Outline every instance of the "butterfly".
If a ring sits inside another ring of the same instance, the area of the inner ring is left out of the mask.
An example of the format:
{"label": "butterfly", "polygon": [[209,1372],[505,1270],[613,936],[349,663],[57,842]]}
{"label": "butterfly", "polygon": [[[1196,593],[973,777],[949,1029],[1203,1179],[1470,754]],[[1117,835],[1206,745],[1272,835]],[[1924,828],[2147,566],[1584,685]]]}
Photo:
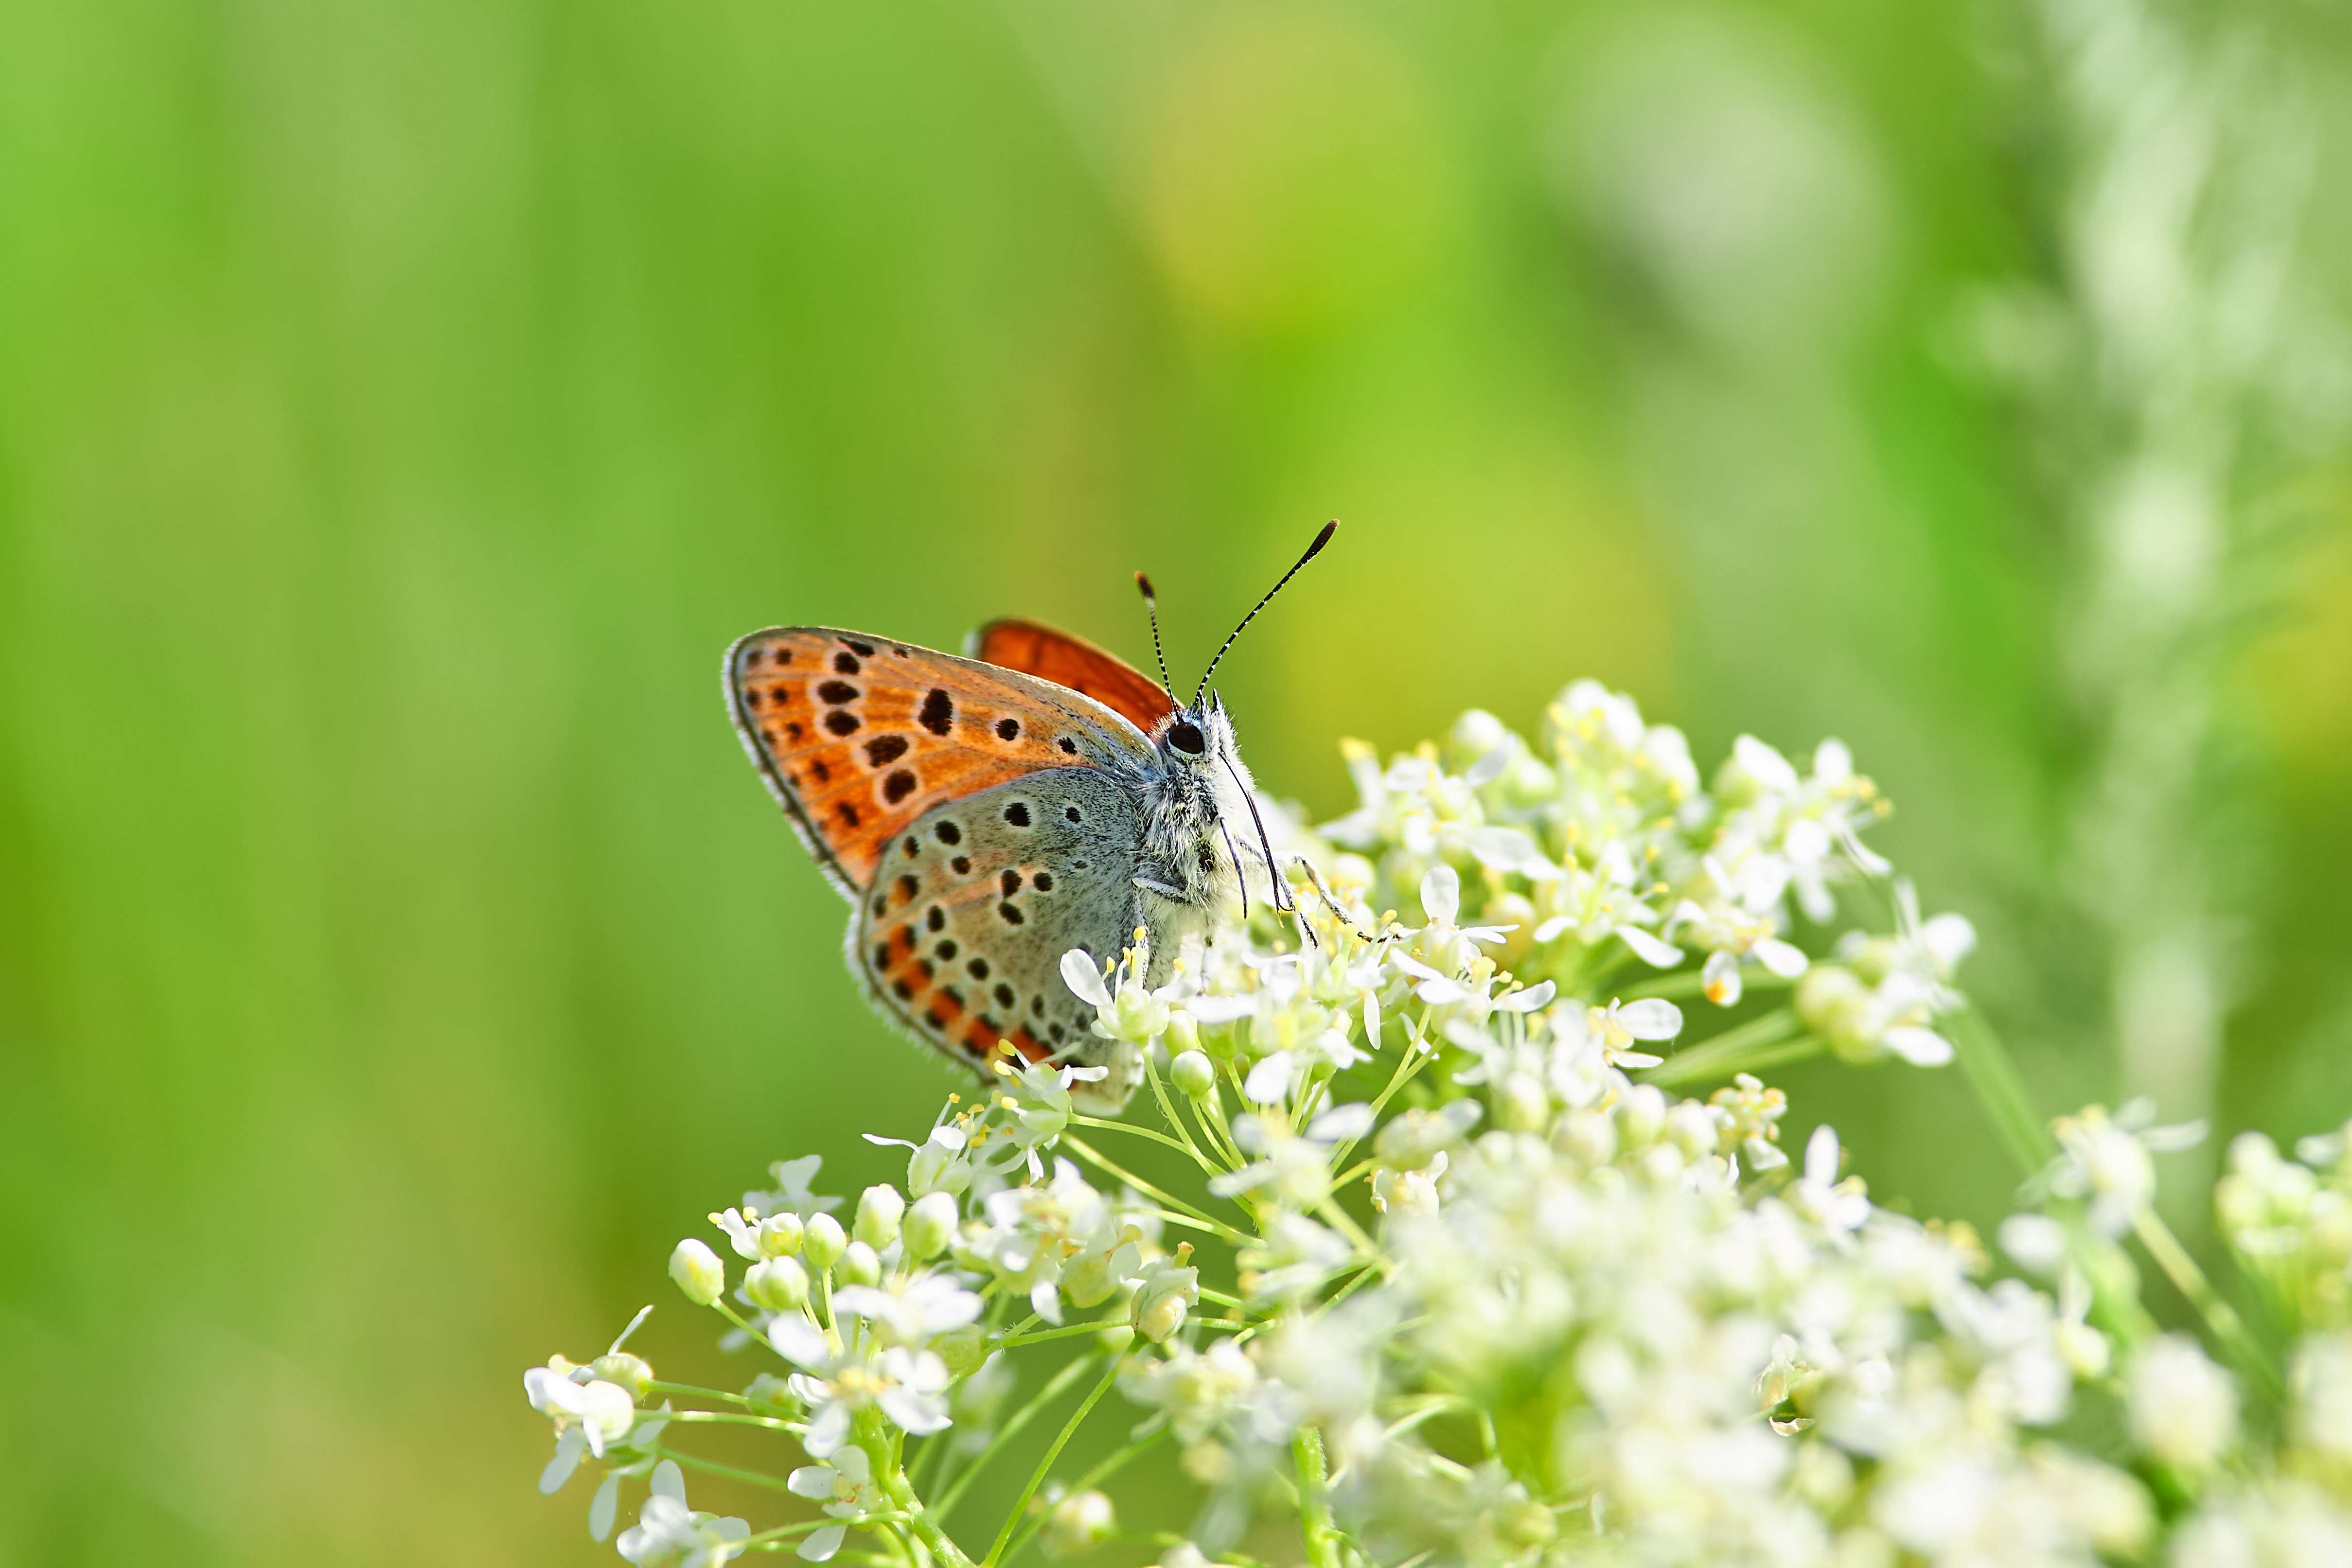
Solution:
{"label": "butterfly", "polygon": [[[1026,620],[999,620],[979,630],[962,658],[884,637],[825,627],[777,627],[745,635],[727,652],[722,676],[730,715],[750,757],[824,874],[852,903],[846,957],[875,1008],[901,1030],[986,1078],[1003,1062],[1065,1062],[1105,1071],[1071,1082],[1074,1103],[1113,1111],[1125,1103],[1141,1074],[1138,1057],[1091,1031],[1096,1010],[1061,977],[1064,955],[1081,949],[1101,968],[1143,933],[1150,957],[1144,983],[1164,985],[1181,941],[1248,907],[1247,856],[1277,906],[1286,891],[1224,706],[1207,683],[1233,640],[1333,536],[1334,521],[1226,638],[1187,705],[1175,701],[1160,653],[1159,683],[1092,643]],[[1159,652],[1156,598],[1146,576],[1137,573]]]}

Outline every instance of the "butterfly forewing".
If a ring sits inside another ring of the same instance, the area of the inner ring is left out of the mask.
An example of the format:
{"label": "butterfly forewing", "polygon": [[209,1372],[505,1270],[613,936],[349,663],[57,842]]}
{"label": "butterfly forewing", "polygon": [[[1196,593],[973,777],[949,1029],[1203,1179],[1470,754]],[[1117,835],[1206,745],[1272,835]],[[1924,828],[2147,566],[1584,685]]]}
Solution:
{"label": "butterfly forewing", "polygon": [[[1139,921],[1139,897],[1131,878],[1140,831],[1132,797],[1099,768],[1069,768],[1037,772],[929,810],[892,841],[855,921],[855,959],[878,1004],[917,1036],[954,1058],[979,1066],[1003,1047],[1031,1061],[1053,1057],[1089,1063],[1111,1053],[1089,1030],[1094,1010],[1072,993],[1058,970],[1064,953],[1081,947],[1099,961],[1118,955]],[[1123,1102],[1132,1084],[1104,1082],[1089,1098]]]}
{"label": "butterfly forewing", "polygon": [[1120,714],[1148,734],[1176,707],[1168,693],[1151,678],[1098,646],[1068,633],[1026,620],[1010,619],[991,622],[972,637],[972,653],[981,661],[1034,675],[1090,697]]}
{"label": "butterfly forewing", "polygon": [[1042,769],[1099,767],[1150,756],[1150,743],[1130,723],[1087,697],[1016,672],[885,639],[826,628],[783,628],[752,633],[731,648],[725,665],[730,707],[747,748],[815,855],[844,892],[855,898],[866,891],[888,847],[926,811]]}

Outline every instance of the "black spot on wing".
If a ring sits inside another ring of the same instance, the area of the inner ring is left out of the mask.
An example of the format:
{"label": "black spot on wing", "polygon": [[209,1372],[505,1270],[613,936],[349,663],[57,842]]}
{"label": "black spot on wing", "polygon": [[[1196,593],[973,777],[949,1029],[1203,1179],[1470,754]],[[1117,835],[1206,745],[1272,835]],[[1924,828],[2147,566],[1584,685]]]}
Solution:
{"label": "black spot on wing", "polygon": [[933,687],[928,694],[919,713],[919,722],[935,736],[946,737],[951,729],[954,714],[953,701],[945,690]]}

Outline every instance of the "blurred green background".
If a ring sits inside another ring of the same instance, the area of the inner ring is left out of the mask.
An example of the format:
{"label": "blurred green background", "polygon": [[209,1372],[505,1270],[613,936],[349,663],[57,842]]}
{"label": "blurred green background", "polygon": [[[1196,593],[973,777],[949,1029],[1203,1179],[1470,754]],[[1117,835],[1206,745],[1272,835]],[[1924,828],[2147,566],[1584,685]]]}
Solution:
{"label": "blurred green background", "polygon": [[[533,1496],[548,1430],[520,1397],[524,1365],[597,1351],[640,1301],[667,1301],[667,1249],[784,1155],[821,1150],[846,1189],[900,1168],[856,1133],[919,1131],[948,1081],[864,1011],[837,956],[843,915],[743,760],[718,698],[719,651],[751,627],[814,620],[948,646],[991,614],[1047,617],[1139,657],[1149,646],[1126,573],[1150,568],[1185,671],[1328,516],[1347,528],[1220,675],[1260,781],[1328,816],[1349,804],[1338,737],[1403,747],[1479,705],[1524,727],[1570,676],[1598,675],[1688,731],[1707,767],[1743,728],[1794,749],[1841,735],[1901,807],[1876,841],[1985,941],[1970,977],[2049,1111],[2152,1087],[2168,1112],[2298,1134],[2351,1115],[2352,562],[2343,309],[2352,303],[2352,25],[2319,4],[1251,5],[347,4],[133,2],[0,5],[0,1463],[1,1563],[590,1563],[583,1492]],[[1834,1116],[1880,1197],[1990,1221],[2012,1179],[1956,1078],[1792,1071],[1799,1123]],[[637,1343],[666,1369],[713,1363],[700,1323],[667,1311]]]}

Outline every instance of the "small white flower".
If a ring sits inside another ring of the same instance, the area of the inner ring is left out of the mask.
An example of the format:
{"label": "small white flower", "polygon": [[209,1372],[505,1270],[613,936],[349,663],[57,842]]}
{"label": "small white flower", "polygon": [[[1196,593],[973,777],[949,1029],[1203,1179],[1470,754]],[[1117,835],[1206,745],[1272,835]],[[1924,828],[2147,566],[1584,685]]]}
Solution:
{"label": "small white flower", "polygon": [[982,1310],[982,1299],[948,1274],[931,1272],[881,1287],[850,1286],[835,1291],[833,1301],[835,1312],[869,1322],[881,1343],[907,1346],[920,1346],[938,1335],[975,1322]]}
{"label": "small white flower", "polygon": [[621,1535],[615,1546],[623,1559],[642,1568],[716,1568],[739,1555],[751,1532],[746,1521],[692,1511],[686,1502],[681,1473],[674,1463],[665,1460],[653,1470],[652,1492],[640,1513],[638,1524]]}
{"label": "small white flower", "polygon": [[1857,1231],[1871,1214],[1871,1206],[1860,1177],[1837,1178],[1842,1156],[1837,1134],[1825,1123],[1816,1127],[1807,1143],[1801,1175],[1786,1191],[1790,1206],[1836,1236]]}
{"label": "small white flower", "polygon": [[[881,1489],[875,1484],[869,1457],[862,1448],[847,1445],[835,1453],[827,1462],[797,1469],[787,1479],[788,1489],[795,1495],[820,1502],[825,1514],[838,1520],[854,1520],[887,1506]],[[796,1551],[807,1562],[826,1562],[838,1552],[845,1536],[846,1525],[835,1523],[809,1534]]]}
{"label": "small white flower", "polygon": [[2177,1469],[2199,1473],[2212,1467],[2236,1445],[2239,1401],[2235,1385],[2228,1374],[2212,1363],[2192,1338],[2167,1333],[2143,1346],[2133,1358],[2126,1375],[2126,1407],[2134,1437],[2152,1458]]}
{"label": "small white flower", "polygon": [[793,1391],[811,1410],[803,1447],[813,1458],[830,1459],[845,1443],[855,1411],[869,1405],[877,1406],[887,1418],[910,1434],[920,1436],[939,1431],[950,1423],[944,1394],[950,1378],[944,1362],[931,1351],[892,1347],[869,1359],[837,1352],[823,1332],[803,1316],[780,1315],[768,1325],[768,1339],[775,1350],[803,1371],[793,1382]]}
{"label": "small white flower", "polygon": [[770,1171],[776,1186],[772,1190],[746,1192],[743,1196],[742,1208],[763,1216],[790,1211],[804,1218],[836,1208],[844,1201],[840,1197],[814,1195],[809,1187],[822,1166],[822,1156],[813,1155],[771,1165]]}

